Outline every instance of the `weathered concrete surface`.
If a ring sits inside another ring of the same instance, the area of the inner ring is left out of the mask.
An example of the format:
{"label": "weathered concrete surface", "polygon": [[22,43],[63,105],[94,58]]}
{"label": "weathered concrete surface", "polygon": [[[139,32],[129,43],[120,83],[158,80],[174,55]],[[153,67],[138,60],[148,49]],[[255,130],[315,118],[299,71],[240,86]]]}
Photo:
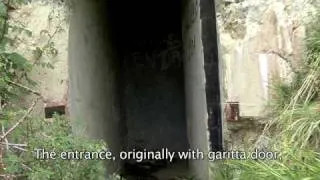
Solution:
{"label": "weathered concrete surface", "polygon": [[[186,108],[188,128],[188,136],[191,149],[198,149],[206,154],[209,151],[217,151],[222,150],[222,115],[221,100],[222,88],[220,81],[222,78],[221,63],[219,60],[218,46],[217,42],[218,38],[216,26],[215,9],[214,1],[206,0],[190,0],[184,2],[183,26],[184,56],[186,103]],[[200,179],[208,179],[209,177],[208,161],[204,160],[190,160],[190,167],[195,176]]]}
{"label": "weathered concrete surface", "polygon": [[[280,2],[275,0],[269,1],[258,1],[246,0],[232,3],[220,12],[219,20],[219,31],[221,35],[221,43],[223,47],[223,59],[225,63],[225,79],[226,101],[236,101],[240,102],[240,116],[245,117],[260,117],[264,115],[265,106],[270,97],[270,86],[275,78],[280,78],[285,81],[289,81],[292,74],[290,65],[276,53],[289,58],[294,67],[297,67],[302,57],[303,51],[302,44],[302,40],[304,36],[304,23],[309,20],[308,13],[313,12],[313,7],[309,2],[301,1],[288,1]],[[243,31],[241,36],[235,37],[232,33],[238,32]],[[245,28],[240,28],[237,26],[244,26]]]}
{"label": "weathered concrete surface", "polygon": [[[207,118],[208,118],[206,102],[205,82],[205,78],[203,48],[201,38],[200,6],[199,1],[193,0],[189,1],[185,1],[185,6],[183,28],[184,52],[185,62],[184,60],[185,84],[186,88],[185,92],[186,100],[186,113],[188,132],[188,137],[191,149],[198,149],[206,154],[209,150],[208,145],[208,123]],[[195,160],[190,162],[190,167],[199,179],[208,179],[208,162],[201,160]]]}
{"label": "weathered concrete surface", "polygon": [[[117,100],[116,65],[114,59],[113,49],[108,34],[106,15],[104,10],[105,4],[101,1],[77,1],[70,24],[69,53],[70,100],[70,117],[72,121],[74,131],[76,135],[105,139],[112,151],[118,153],[122,142],[120,134],[120,126],[119,105]],[[109,168],[110,171],[115,170]]]}
{"label": "weathered concrete surface", "polygon": [[[11,38],[16,39],[14,46],[8,48],[13,51],[18,52],[35,64],[44,63],[50,63],[53,67],[53,69],[44,67],[40,65],[35,65],[29,77],[37,83],[37,85],[34,89],[42,94],[44,98],[44,102],[39,102],[33,114],[44,118],[44,107],[46,103],[67,105],[68,77],[68,63],[67,59],[68,49],[68,32],[69,24],[66,18],[66,13],[64,7],[53,4],[46,4],[36,1],[31,4],[23,5],[14,11],[10,11],[9,18],[11,25],[24,28],[32,33],[30,37],[26,31],[18,32],[20,31],[11,31],[9,34]],[[23,97],[24,101],[20,101],[19,104],[26,105],[30,104],[30,103],[34,97]],[[53,46],[47,46],[51,44]]]}

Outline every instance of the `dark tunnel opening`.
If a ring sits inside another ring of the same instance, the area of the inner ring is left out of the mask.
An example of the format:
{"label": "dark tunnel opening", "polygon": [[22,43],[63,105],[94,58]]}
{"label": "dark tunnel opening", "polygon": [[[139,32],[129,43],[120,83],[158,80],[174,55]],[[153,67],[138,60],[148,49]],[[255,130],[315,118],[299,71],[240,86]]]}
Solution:
{"label": "dark tunnel opening", "polygon": [[150,166],[161,167],[172,171],[157,171],[157,177],[164,180],[177,175],[186,175],[191,174],[202,179],[209,179],[209,161],[194,158],[188,158],[188,162],[178,161],[172,164],[165,162],[156,162],[135,163],[127,158],[119,158],[120,152],[130,152],[131,149],[156,151],[163,148],[168,148],[170,152],[196,150],[206,153],[210,150],[222,150],[222,120],[221,91],[222,64],[219,59],[214,0],[177,0],[149,1],[145,0],[129,1],[77,0],[74,7],[70,23],[68,53],[69,65],[70,116],[73,134],[77,136],[83,136],[96,139],[103,139],[115,156],[115,161],[108,161],[106,171],[107,175],[116,172],[150,174]]}
{"label": "dark tunnel opening", "polygon": [[[115,51],[115,55],[118,62],[118,94],[120,102],[121,134],[123,138],[122,150],[129,151],[133,149],[155,151],[167,148],[171,151],[180,152],[188,150],[187,128],[185,108],[184,81],[184,73],[182,51],[182,25],[181,0],[174,0],[150,1],[146,0],[130,1],[123,2],[114,0],[108,2],[109,31],[111,32],[112,42]],[[145,164],[150,162],[137,163],[129,160],[123,164],[123,173],[128,174],[136,174],[140,172],[148,173]],[[149,166],[159,166],[164,168],[168,165],[161,162]],[[186,162],[182,162],[184,167]]]}

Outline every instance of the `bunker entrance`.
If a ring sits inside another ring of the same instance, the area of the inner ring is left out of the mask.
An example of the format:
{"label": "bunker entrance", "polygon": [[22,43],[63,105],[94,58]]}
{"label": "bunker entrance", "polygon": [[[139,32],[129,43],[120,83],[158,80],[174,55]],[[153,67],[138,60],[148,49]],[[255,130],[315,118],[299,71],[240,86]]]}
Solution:
{"label": "bunker entrance", "polygon": [[113,10],[116,23],[112,27],[116,29],[115,42],[117,43],[118,59],[121,63],[120,68],[121,103],[122,117],[125,121],[127,126],[127,148],[145,148],[149,150],[168,148],[173,151],[183,151],[187,150],[186,125],[184,105],[184,82],[182,56],[182,36],[180,10],[180,4],[179,0],[164,0],[156,2],[147,0],[142,0],[138,1],[129,1],[124,8],[123,6],[109,5]]}
{"label": "bunker entrance", "polygon": [[128,160],[122,161],[119,157],[120,151],[144,150],[157,151],[167,147],[170,152],[198,150],[206,154],[209,149],[222,151],[222,128],[220,72],[214,3],[214,0],[166,0],[152,1],[148,0],[124,1],[111,0],[103,1],[77,0],[74,5],[74,9],[70,24],[69,40],[70,114],[74,135],[104,139],[117,158],[108,165],[107,172],[111,173],[120,169],[125,173],[131,174],[150,175],[152,166],[161,168],[156,171],[158,179],[166,179],[180,175],[192,174],[201,179],[208,179],[208,161],[202,160],[188,159],[188,163],[182,162],[176,162],[170,165],[165,162],[155,162],[138,163],[134,160]]}
{"label": "bunker entrance", "polygon": [[[119,92],[121,121],[125,124],[126,128],[123,132],[124,142],[124,148],[126,151],[139,150],[146,150],[155,152],[166,148],[170,151],[183,152],[188,150],[187,130],[185,114],[184,76],[182,46],[182,35],[181,0],[164,0],[158,1],[140,0],[138,1],[128,1],[123,5],[124,2],[118,1],[110,2],[109,8],[111,27],[114,45],[116,46],[116,56],[119,63]],[[135,161],[126,160],[130,164]]]}

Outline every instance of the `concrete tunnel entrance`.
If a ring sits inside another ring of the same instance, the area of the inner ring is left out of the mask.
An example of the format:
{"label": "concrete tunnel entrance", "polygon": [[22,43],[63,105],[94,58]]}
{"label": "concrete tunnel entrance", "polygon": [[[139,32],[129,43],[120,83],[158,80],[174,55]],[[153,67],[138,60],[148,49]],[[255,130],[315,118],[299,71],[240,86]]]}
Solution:
{"label": "concrete tunnel entrance", "polygon": [[127,149],[144,149],[153,150],[167,147],[173,151],[184,151],[188,150],[185,114],[184,91],[184,75],[182,63],[181,4],[180,0],[164,0],[157,2],[146,0],[128,1],[124,7],[123,2],[119,1],[109,2],[109,9],[112,34],[117,58],[120,68],[119,77],[121,78],[119,84],[121,88],[119,89],[121,101],[121,117],[126,123]]}
{"label": "concrete tunnel entrance", "polygon": [[[213,1],[207,0],[172,0],[150,1],[146,0],[130,1],[95,1],[77,0],[75,4],[71,23],[69,45],[70,101],[70,114],[73,124],[73,130],[78,135],[105,139],[111,150],[117,154],[121,151],[131,151],[131,149],[156,151],[165,148],[177,152],[199,149],[205,153],[211,148],[215,150],[221,149],[221,121],[220,92],[216,35],[212,28],[207,28],[209,33],[205,33],[197,28],[201,26],[200,19],[200,6],[206,7],[210,4],[214,11]],[[157,175],[158,179],[167,179],[184,173],[195,175],[202,179],[207,179],[207,172],[208,164],[204,161],[187,162],[183,161],[179,163],[182,168],[174,172]],[[126,174],[136,175],[146,173],[148,169],[141,169],[143,163],[133,163],[129,161],[117,161],[108,167],[109,172],[120,170]],[[203,45],[202,35],[206,36],[216,45]],[[159,161],[161,168],[172,168]],[[209,80],[204,80],[212,75],[217,76]],[[213,55],[206,52],[216,51]],[[202,24],[202,28],[206,28],[206,24]],[[211,63],[209,69],[206,63]],[[211,61],[217,62],[213,66]],[[211,23],[215,24],[215,18]]]}

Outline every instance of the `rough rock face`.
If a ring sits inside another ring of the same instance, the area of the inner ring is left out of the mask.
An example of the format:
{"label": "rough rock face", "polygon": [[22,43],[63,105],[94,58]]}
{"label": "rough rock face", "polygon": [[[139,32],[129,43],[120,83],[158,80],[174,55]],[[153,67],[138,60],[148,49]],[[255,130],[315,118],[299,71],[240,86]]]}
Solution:
{"label": "rough rock face", "polygon": [[[34,80],[36,81],[38,85],[35,89],[41,93],[44,97],[44,102],[39,104],[36,114],[43,114],[43,106],[67,105],[68,77],[67,55],[68,53],[68,27],[66,10],[62,5],[46,1],[31,1],[33,2],[21,6],[15,10],[10,12],[9,17],[11,25],[23,28],[31,33],[28,36],[26,33],[10,32],[10,35],[17,40],[10,50],[18,52],[24,56],[33,63],[38,65],[34,66],[34,70],[30,76]],[[29,97],[25,99],[27,105],[30,103]],[[43,66],[47,66],[47,68],[43,68]]]}
{"label": "rough rock face", "polygon": [[240,116],[247,116],[254,117],[261,116],[265,100],[269,99],[270,94],[268,86],[273,78],[285,78],[289,79],[291,71],[289,64],[282,57],[289,57],[292,61],[293,66],[297,66],[302,56],[302,41],[305,29],[304,23],[308,21],[309,14],[314,11],[312,4],[298,0],[292,2],[280,1],[245,0],[240,2],[223,1],[222,6],[218,14],[220,35],[222,47],[222,53],[225,64],[225,88],[227,92],[226,101],[240,102]]}
{"label": "rough rock face", "polygon": [[243,147],[243,143],[251,144],[256,140],[260,130],[254,119],[262,117],[267,100],[271,98],[269,86],[271,85],[272,80],[280,78],[289,82],[292,74],[292,68],[298,68],[299,64],[303,55],[303,40],[305,33],[305,24],[309,22],[311,15],[315,12],[315,8],[312,2],[299,0],[291,1],[284,1],[274,0],[270,1],[256,0],[248,0],[240,1],[224,0],[218,4],[219,9],[217,14],[222,48],[222,54],[225,65],[225,83],[224,88],[226,92],[225,102],[239,102],[240,115],[241,119],[254,118],[250,121],[245,120],[227,123],[226,128],[232,131],[225,133],[226,146],[237,148]]}

